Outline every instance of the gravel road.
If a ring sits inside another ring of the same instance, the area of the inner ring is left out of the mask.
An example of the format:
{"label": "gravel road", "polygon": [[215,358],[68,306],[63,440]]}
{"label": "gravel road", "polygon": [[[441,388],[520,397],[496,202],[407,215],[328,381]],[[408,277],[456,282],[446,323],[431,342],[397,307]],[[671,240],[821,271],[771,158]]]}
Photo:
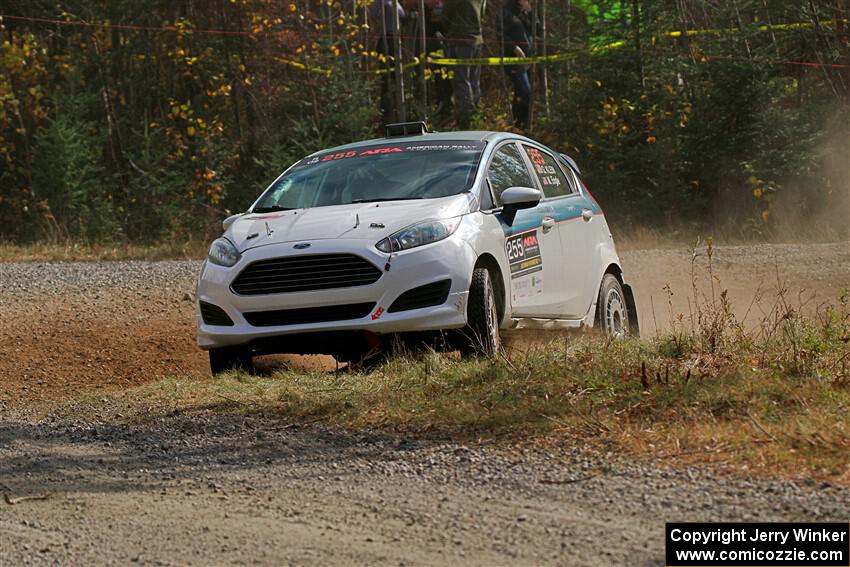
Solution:
{"label": "gravel road", "polygon": [[[467,446],[445,439],[398,438],[232,416],[216,408],[189,414],[120,406],[110,394],[127,386],[178,374],[190,381],[208,379],[205,356],[194,347],[192,294],[196,262],[122,263],[0,264],[0,489],[9,499],[0,502],[0,565],[97,564],[186,565],[231,564],[346,565],[663,565],[663,525],[667,520],[847,520],[850,490],[818,482],[736,478],[707,468],[665,469],[662,462],[629,463],[615,455],[581,452],[554,439],[544,445],[486,441]],[[747,309],[759,285],[768,304],[778,280],[806,310],[835,297],[850,281],[850,248],[845,244],[830,244],[717,248],[713,270],[739,310]],[[664,285],[670,284],[674,311],[691,295],[691,255],[678,249],[623,253],[624,264],[637,289],[645,329],[654,318],[663,327],[669,307]],[[708,293],[704,256],[695,261],[701,289]]]}

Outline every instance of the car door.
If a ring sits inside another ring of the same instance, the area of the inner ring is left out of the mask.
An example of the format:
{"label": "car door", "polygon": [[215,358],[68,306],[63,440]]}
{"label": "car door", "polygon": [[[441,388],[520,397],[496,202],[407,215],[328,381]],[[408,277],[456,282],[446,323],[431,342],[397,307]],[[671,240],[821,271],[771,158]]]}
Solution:
{"label": "car door", "polygon": [[546,196],[545,205],[549,209],[548,215],[555,219],[557,233],[561,243],[561,270],[559,279],[562,287],[559,293],[563,300],[559,316],[569,319],[577,319],[584,316],[592,303],[596,289],[593,280],[597,271],[598,254],[596,248],[598,244],[593,225],[595,216],[594,206],[580,191],[574,178],[562,169],[557,159],[542,147],[522,143],[522,150],[529,161],[536,179]]}
{"label": "car door", "polygon": [[[511,227],[502,222],[505,236],[505,252],[510,269],[510,295],[514,317],[532,317],[551,318],[562,311],[564,300],[560,283],[562,244],[548,206],[544,200],[535,208],[519,210]],[[487,181],[496,207],[501,206],[501,193],[510,187],[524,187],[539,188],[529,171],[527,162],[516,142],[509,142],[497,147],[488,166]]]}

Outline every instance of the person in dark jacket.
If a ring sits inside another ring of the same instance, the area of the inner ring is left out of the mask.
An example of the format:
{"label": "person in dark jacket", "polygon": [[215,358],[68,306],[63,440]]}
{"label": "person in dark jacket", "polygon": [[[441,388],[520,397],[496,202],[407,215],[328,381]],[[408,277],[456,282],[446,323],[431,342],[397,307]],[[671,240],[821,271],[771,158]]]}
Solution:
{"label": "person in dark jacket", "polygon": [[[427,52],[430,53],[442,49],[445,56],[449,56],[444,40],[447,32],[447,23],[443,13],[445,6],[444,0],[425,0],[427,43]],[[431,68],[435,82],[434,97],[437,104],[437,115],[450,115],[451,111],[453,88],[449,79],[446,67]]]}
{"label": "person in dark jacket", "polygon": [[[447,23],[443,17],[444,6],[445,0],[424,0],[424,19],[425,51],[427,55],[442,57],[449,57],[445,39],[447,31]],[[431,101],[437,103],[436,116],[447,116],[451,113],[452,101],[452,87],[448,72],[448,67],[434,65],[430,63],[425,64],[431,75],[433,86],[429,93]],[[418,13],[420,6],[419,0],[404,0],[402,6],[408,14],[408,18],[414,21],[415,32],[413,36],[416,53],[421,49],[423,31],[419,29],[419,17]],[[435,54],[440,50],[442,51],[439,55]]]}
{"label": "person in dark jacket", "polygon": [[[445,0],[443,18],[446,22],[446,36],[450,52],[449,57],[460,59],[481,58],[483,42],[482,22],[487,0]],[[468,129],[480,99],[480,65],[453,66],[454,75],[452,82],[455,106],[458,114],[458,126],[462,129]]]}
{"label": "person in dark jacket", "polygon": [[[503,46],[503,56],[526,58],[534,55],[534,39],[539,23],[533,21],[531,0],[505,0],[499,24]],[[531,122],[531,115],[532,85],[528,66],[520,65],[510,65],[505,67],[505,71],[511,79],[514,90],[512,105],[512,111],[514,123],[521,128],[527,128]]]}
{"label": "person in dark jacket", "polygon": [[377,35],[377,39],[374,49],[382,58],[382,65],[384,72],[381,76],[381,94],[380,99],[382,115],[384,123],[396,122],[397,104],[398,94],[395,87],[395,74],[394,59],[397,45],[396,12],[397,10],[399,21],[403,21],[407,15],[398,0],[373,0],[369,12],[369,19],[375,24]]}

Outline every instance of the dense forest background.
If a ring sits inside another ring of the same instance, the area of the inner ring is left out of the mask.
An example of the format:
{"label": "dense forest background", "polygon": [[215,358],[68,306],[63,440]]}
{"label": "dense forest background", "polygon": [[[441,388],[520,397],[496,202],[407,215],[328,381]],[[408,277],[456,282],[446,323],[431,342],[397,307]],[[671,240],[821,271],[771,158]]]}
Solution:
{"label": "dense forest background", "polygon": [[[0,239],[10,241],[154,242],[167,238],[208,239],[226,213],[243,210],[280,171],[309,152],[340,143],[382,135],[380,103],[381,59],[375,55],[377,25],[368,25],[364,0],[2,0],[0,10]],[[535,119],[527,134],[573,156],[615,226],[715,230],[743,236],[846,238],[850,205],[850,51],[847,0],[536,0],[536,10],[546,23],[546,52],[557,60],[535,66]],[[406,118],[427,119],[435,130],[453,129],[452,115],[437,112],[439,82],[452,68],[421,64],[415,19],[404,23],[403,52]],[[482,75],[483,101],[477,127],[510,130],[510,86],[500,66],[486,66]],[[489,0],[484,55],[499,56],[500,44],[496,31],[502,1]]]}

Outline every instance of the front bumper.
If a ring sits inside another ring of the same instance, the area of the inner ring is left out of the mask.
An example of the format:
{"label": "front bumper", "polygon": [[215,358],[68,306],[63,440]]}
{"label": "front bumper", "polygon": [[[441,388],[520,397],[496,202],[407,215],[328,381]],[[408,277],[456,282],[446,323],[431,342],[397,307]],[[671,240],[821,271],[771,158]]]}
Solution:
{"label": "front bumper", "polygon": [[[204,349],[245,344],[257,340],[291,334],[327,331],[368,331],[378,334],[442,330],[463,327],[466,323],[466,303],[476,256],[472,248],[463,240],[454,235],[442,241],[390,255],[377,251],[371,241],[360,239],[335,239],[312,241],[308,250],[295,250],[292,243],[271,244],[247,250],[235,266],[227,268],[207,262],[203,264],[198,282],[197,299],[221,307],[234,322],[233,326],[206,325],[196,305],[198,345]],[[349,253],[365,258],[383,271],[381,278],[374,284],[347,288],[250,296],[239,296],[231,290],[231,283],[248,264],[258,261],[285,256],[328,254]],[[242,314],[248,312],[344,305],[373,302],[377,305],[368,316],[359,319],[266,327],[257,327],[249,324]],[[403,293],[413,288],[447,279],[452,282],[448,298],[442,305],[392,313],[388,312],[390,305]],[[383,270],[389,259],[390,271]]]}

